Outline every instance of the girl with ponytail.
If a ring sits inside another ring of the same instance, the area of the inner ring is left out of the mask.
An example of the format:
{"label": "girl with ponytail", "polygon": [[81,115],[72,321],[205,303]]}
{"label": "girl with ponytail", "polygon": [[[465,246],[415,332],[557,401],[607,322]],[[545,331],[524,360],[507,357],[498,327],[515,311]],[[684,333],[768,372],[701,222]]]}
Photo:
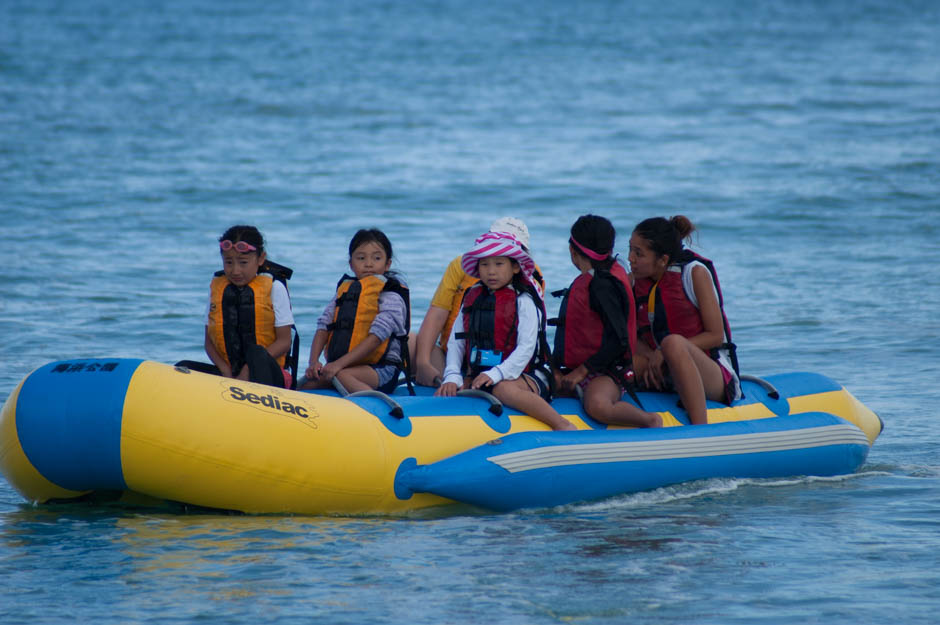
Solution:
{"label": "girl with ponytail", "polygon": [[669,218],[657,217],[644,220],[636,226],[630,240],[629,262],[634,279],[634,294],[637,305],[638,335],[636,374],[648,388],[677,392],[692,424],[707,423],[707,399],[728,404],[741,397],[737,363],[729,325],[725,316],[720,285],[712,262],[684,247],[683,242],[690,240],[695,227],[687,217],[680,215]]}

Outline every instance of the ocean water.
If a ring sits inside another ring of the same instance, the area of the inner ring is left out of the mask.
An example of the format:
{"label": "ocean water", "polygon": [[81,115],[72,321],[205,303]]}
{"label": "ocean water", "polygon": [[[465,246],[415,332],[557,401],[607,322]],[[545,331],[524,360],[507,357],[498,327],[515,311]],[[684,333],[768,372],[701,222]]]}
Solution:
{"label": "ocean water", "polygon": [[618,228],[622,253],[633,224],[650,215],[687,214],[698,226],[696,249],[717,262],[744,372],[761,375],[798,370],[818,371],[836,379],[883,418],[886,428],[859,474],[831,479],[711,480],[561,508],[495,515],[456,506],[403,517],[326,518],[230,515],[78,505],[32,506],[0,480],[0,622],[5,623],[503,623],[933,623],[940,603],[940,225],[940,5],[932,1],[614,2],[299,1],[104,1],[5,0],[0,6],[0,216],[4,256],[0,271],[0,402],[34,368],[61,357],[126,356],[158,360],[201,359],[204,301],[209,276],[219,265],[216,238],[233,223],[254,223],[264,231],[272,259],[293,267],[292,302],[306,351],[319,313],[345,266],[347,241],[359,226],[381,226],[395,245],[396,266],[411,284],[416,328],[446,263],[499,215],[524,218],[551,290],[567,284],[576,275],[567,258],[567,228],[580,213],[606,214]]}

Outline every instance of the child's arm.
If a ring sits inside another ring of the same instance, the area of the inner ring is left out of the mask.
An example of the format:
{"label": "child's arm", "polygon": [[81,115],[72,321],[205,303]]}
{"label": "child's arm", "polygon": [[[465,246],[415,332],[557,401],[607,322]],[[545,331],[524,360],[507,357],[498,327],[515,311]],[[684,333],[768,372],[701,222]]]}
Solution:
{"label": "child's arm", "polygon": [[449,318],[454,299],[460,297],[458,290],[466,274],[462,271],[461,257],[457,256],[449,264],[435,292],[418,332],[414,357],[417,377],[421,383],[432,383],[432,378],[438,374],[431,363],[431,353],[439,337],[442,345],[446,345],[450,337],[440,335]]}
{"label": "child's arm", "polygon": [[341,357],[325,365],[321,370],[321,374],[326,380],[330,380],[342,369],[360,364],[385,341],[396,335],[405,335],[407,308],[403,298],[398,293],[386,292],[379,295],[379,310],[372,322],[369,333],[363,341]]}
{"label": "child's arm", "polygon": [[220,370],[222,376],[230,378],[233,377],[231,367],[224,357],[219,353],[211,339],[209,334],[209,330],[208,326],[205,326],[205,333],[204,346],[206,353],[215,366]]}
{"label": "child's arm", "polygon": [[319,378],[322,365],[319,360],[321,354],[326,344],[329,337],[329,331],[322,329],[318,329],[315,334],[311,347],[308,367],[305,372],[305,377],[311,380],[315,380]]}
{"label": "child's arm", "polygon": [[724,324],[715,288],[709,271],[703,266],[693,266],[692,271],[693,288],[704,328],[703,332],[688,340],[707,353],[711,349],[718,347],[724,343]]}
{"label": "child's arm", "polygon": [[435,391],[435,396],[441,396],[450,397],[455,396],[460,387],[465,385],[461,370],[466,348],[466,340],[456,338],[458,327],[461,322],[460,318],[453,326],[447,344],[447,348],[445,368],[442,374],[442,385]]}
{"label": "child's arm", "polygon": [[286,354],[290,350],[292,334],[290,325],[275,327],[275,340],[265,348],[271,356],[276,359]]}
{"label": "child's arm", "polygon": [[340,371],[349,367],[355,366],[362,361],[381,345],[383,341],[378,338],[375,334],[370,334],[351,350],[339,358],[334,361],[329,362],[320,369],[320,377],[329,382]]}
{"label": "child's arm", "polygon": [[472,388],[478,388],[489,383],[496,384],[505,379],[510,380],[519,378],[532,358],[537,348],[540,321],[537,307],[529,294],[523,294],[517,297],[517,344],[509,356],[500,364],[480,374],[472,383]]}
{"label": "child's arm", "polygon": [[289,295],[285,285],[279,281],[274,281],[272,287],[271,294],[274,310],[275,340],[265,348],[273,358],[278,359],[290,351],[292,334],[291,330],[294,322]]}

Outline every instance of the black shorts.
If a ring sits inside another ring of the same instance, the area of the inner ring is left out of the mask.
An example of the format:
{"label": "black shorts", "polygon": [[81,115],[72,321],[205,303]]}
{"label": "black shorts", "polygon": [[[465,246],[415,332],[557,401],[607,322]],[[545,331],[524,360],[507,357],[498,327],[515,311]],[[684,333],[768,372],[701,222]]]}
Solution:
{"label": "black shorts", "polygon": [[551,396],[549,384],[541,371],[535,371],[532,373],[524,373],[523,378],[529,387],[536,392],[543,399],[547,402],[551,402]]}

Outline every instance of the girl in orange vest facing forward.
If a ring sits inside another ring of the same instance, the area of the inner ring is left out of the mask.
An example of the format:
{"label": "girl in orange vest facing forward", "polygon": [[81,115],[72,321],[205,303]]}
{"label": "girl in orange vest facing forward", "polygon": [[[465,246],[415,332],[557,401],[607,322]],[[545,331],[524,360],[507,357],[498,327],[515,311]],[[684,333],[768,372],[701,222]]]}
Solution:
{"label": "girl in orange vest facing forward", "polygon": [[637,352],[646,358],[637,362],[636,373],[648,388],[677,392],[692,424],[707,423],[706,398],[728,404],[742,396],[730,328],[724,314],[721,290],[711,261],[683,247],[683,241],[689,239],[695,228],[688,218],[680,215],[667,219],[660,217],[647,219],[637,225],[631,237],[629,260],[635,281],[634,292],[638,309],[638,331],[641,339]]}
{"label": "girl in orange vest facing forward", "polygon": [[285,283],[292,273],[290,269],[268,261],[262,235],[254,226],[236,225],[228,229],[219,240],[223,269],[216,273],[211,283],[206,315],[205,350],[213,365],[185,360],[176,364],[199,371],[286,388],[291,386],[293,375],[285,370],[292,342],[293,315]]}
{"label": "girl in orange vest facing forward", "polygon": [[443,382],[434,395],[446,397],[455,396],[459,389],[486,389],[506,405],[540,420],[555,430],[572,430],[576,427],[560,415],[549,405],[550,373],[544,370],[547,353],[544,335],[544,305],[533,281],[534,262],[513,234],[489,231],[477,239],[473,248],[462,256],[463,271],[481,281],[467,289],[463,298],[462,314],[454,325],[449,338]]}
{"label": "girl in orange vest facing forward", "polygon": [[[316,333],[311,346],[309,365],[305,373],[306,381],[302,388],[325,388],[332,385],[335,376],[348,392],[377,389],[387,392],[394,390],[407,356],[407,338],[409,322],[409,302],[408,289],[395,273],[390,271],[393,255],[392,246],[387,236],[379,229],[358,230],[349,244],[349,266],[354,276],[344,275],[339,281],[335,297],[327,306],[318,320]],[[319,358],[325,350],[327,363],[322,365]]]}
{"label": "girl in orange vest facing forward", "polygon": [[582,272],[566,291],[557,323],[553,360],[561,390],[570,393],[580,386],[585,410],[592,418],[606,424],[646,427],[662,427],[662,417],[621,400],[625,391],[632,388],[634,375],[632,357],[635,348],[636,314],[630,278],[613,253],[616,232],[610,221],[600,216],[586,215],[578,218],[571,228],[569,242],[570,261]]}

